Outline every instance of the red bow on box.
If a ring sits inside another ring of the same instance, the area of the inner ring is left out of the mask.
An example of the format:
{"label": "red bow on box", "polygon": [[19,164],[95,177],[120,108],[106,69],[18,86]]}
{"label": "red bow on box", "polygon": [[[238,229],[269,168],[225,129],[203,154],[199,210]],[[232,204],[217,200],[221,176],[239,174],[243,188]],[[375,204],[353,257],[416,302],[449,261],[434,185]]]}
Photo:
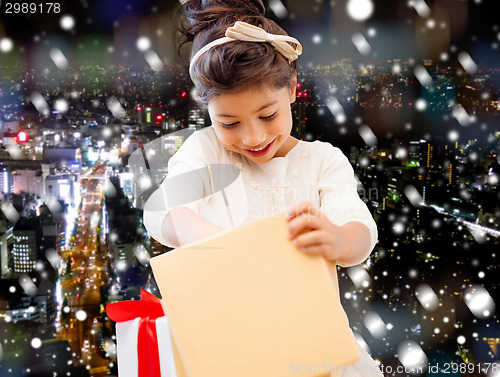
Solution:
{"label": "red bow on box", "polygon": [[142,288],[140,301],[126,301],[108,304],[106,307],[106,311],[109,318],[116,322],[125,322],[140,317],[138,336],[138,356],[139,364],[138,377],[152,377],[161,376],[157,334],[156,331],[156,318],[161,317],[165,315],[159,299]]}

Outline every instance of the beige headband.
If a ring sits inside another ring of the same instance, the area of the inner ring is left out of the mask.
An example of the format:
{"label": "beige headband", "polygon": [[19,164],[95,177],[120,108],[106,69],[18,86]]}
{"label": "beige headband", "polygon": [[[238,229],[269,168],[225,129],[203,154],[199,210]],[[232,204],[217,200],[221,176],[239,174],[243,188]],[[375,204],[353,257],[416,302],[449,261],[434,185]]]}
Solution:
{"label": "beige headband", "polygon": [[[192,78],[192,69],[195,63],[200,57],[200,56],[213,47],[221,44],[236,40],[254,42],[266,42],[272,45],[285,57],[291,62],[296,60],[302,52],[302,46],[298,40],[289,36],[272,34],[268,33],[263,29],[245,22],[237,21],[234,25],[226,30],[225,37],[220,38],[215,40],[201,48],[191,59],[189,72]],[[288,42],[296,43],[296,48],[293,48]]]}

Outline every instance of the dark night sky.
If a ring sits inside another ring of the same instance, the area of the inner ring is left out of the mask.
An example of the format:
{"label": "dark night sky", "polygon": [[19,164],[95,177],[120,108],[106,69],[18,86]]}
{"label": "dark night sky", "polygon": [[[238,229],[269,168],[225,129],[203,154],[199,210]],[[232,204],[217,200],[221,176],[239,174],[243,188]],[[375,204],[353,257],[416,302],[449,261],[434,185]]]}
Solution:
{"label": "dark night sky", "polygon": [[[352,33],[359,32],[366,34],[371,27],[377,31],[376,37],[368,38],[374,53],[366,57],[369,61],[396,58],[436,58],[441,52],[448,51],[451,46],[477,54],[477,60],[484,59],[487,65],[500,65],[500,58],[495,59],[494,55],[499,55],[499,50],[491,47],[493,43],[500,43],[498,23],[495,17],[495,0],[425,0],[432,12],[430,17],[436,19],[436,26],[444,19],[448,28],[444,31],[437,26],[427,32],[421,31],[428,19],[421,18],[413,8],[408,5],[408,0],[374,0],[375,12],[365,23],[352,21],[346,13],[346,0],[332,0],[325,3],[321,0],[281,0],[289,12],[287,17],[278,21],[292,35],[298,38],[304,46],[303,61],[335,60],[345,57],[362,58],[351,42]],[[8,36],[23,53],[31,48],[35,36],[39,36],[38,44],[53,45],[60,43],[74,46],[82,43],[88,35],[100,38],[106,43],[113,44],[117,53],[128,49],[133,56],[137,36],[150,34],[153,46],[160,55],[175,61],[171,40],[173,11],[179,6],[179,0],[81,0],[75,1],[61,0],[62,13],[47,15],[21,15],[5,14],[7,1],[3,0],[1,9],[0,38]],[[65,31],[59,25],[59,20],[62,14],[72,15],[77,23],[73,31]],[[322,36],[322,42],[317,44],[312,43],[314,36]],[[162,35],[155,35],[159,26],[164,29]],[[268,15],[273,17],[273,13],[268,10]]]}
{"label": "dark night sky", "polygon": [[[63,14],[72,14],[80,21],[77,32],[111,32],[113,28],[113,23],[127,13],[138,13],[146,15],[156,12],[167,12],[177,7],[179,0],[93,0],[81,0],[77,1],[59,0],[63,10]],[[497,11],[500,4],[494,0],[483,0],[479,2],[475,0],[425,0],[431,8],[436,5],[444,6],[448,11],[453,12],[454,7],[466,4],[469,12],[467,35],[477,34],[478,35],[491,36],[492,26],[498,23]],[[23,15],[5,14],[6,3],[13,3],[21,1],[3,1],[1,3],[1,20],[8,34],[12,37],[18,36],[23,37],[44,30],[57,30],[59,15],[55,14],[49,15]],[[398,21],[402,8],[407,8],[409,14],[415,13],[407,4],[408,0],[374,0],[375,10],[370,21],[394,23]],[[296,22],[300,22],[301,17],[314,13],[313,9],[318,3],[322,13],[325,6],[322,1],[285,0],[281,1],[290,9],[300,9]],[[334,0],[334,8],[344,9],[346,0]],[[94,19],[90,25],[86,21],[89,17]],[[38,4],[49,1],[34,1]]]}

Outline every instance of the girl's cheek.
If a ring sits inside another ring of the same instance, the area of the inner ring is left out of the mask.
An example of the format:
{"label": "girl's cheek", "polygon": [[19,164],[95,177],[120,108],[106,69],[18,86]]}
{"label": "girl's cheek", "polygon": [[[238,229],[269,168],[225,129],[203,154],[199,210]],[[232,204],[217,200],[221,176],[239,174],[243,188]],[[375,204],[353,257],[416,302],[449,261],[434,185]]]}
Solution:
{"label": "girl's cheek", "polygon": [[229,135],[225,134],[222,135],[222,140],[220,141],[224,142],[222,143],[228,145],[232,144],[231,139],[233,138]]}

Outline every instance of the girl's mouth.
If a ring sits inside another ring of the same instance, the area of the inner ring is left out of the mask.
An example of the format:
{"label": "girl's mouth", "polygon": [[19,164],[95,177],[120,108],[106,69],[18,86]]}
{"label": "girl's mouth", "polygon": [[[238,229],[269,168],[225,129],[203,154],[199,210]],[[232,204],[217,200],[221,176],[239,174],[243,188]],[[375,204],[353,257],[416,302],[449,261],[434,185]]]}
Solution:
{"label": "girl's mouth", "polygon": [[263,156],[267,154],[271,148],[274,142],[274,139],[272,142],[268,144],[264,147],[259,149],[244,149],[250,156],[255,157],[259,157]]}

